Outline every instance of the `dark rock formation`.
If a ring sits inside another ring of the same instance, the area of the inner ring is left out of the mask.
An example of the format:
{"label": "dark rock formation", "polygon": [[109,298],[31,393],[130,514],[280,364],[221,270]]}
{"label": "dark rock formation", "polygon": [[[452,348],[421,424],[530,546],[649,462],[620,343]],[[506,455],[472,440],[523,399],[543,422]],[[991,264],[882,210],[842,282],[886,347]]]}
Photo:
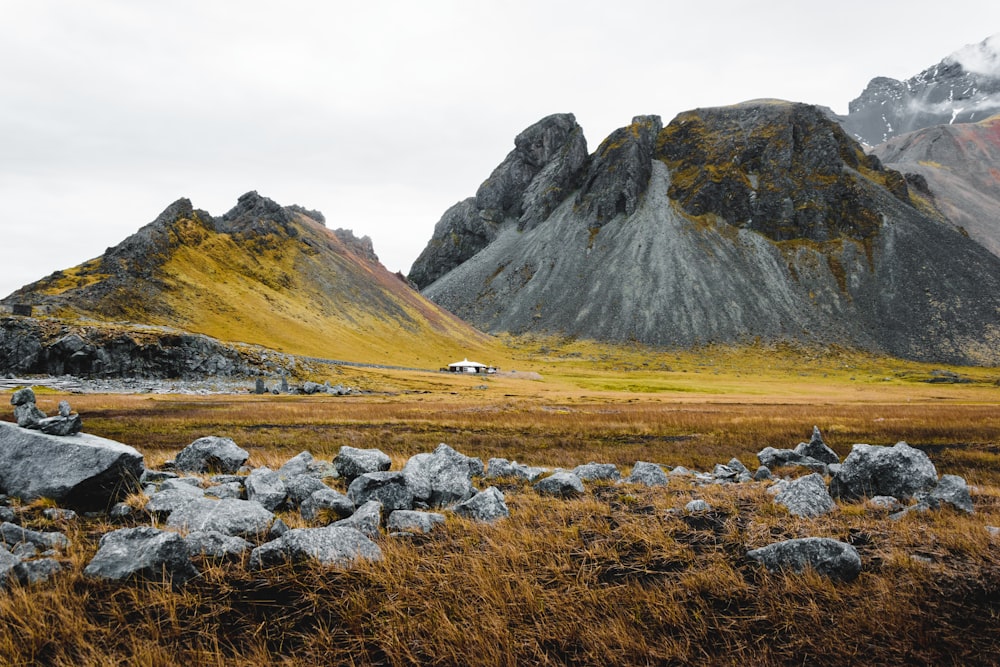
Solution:
{"label": "dark rock formation", "polygon": [[[968,364],[1000,364],[1000,259],[942,220],[908,185],[905,178],[865,153],[824,110],[806,105],[772,101],[757,101],[724,108],[684,112],[659,132],[647,157],[648,139],[657,125],[649,116],[613,134],[589,164],[586,179],[538,226],[520,229],[514,217],[491,217],[491,231],[472,253],[438,262],[431,257],[441,238],[437,233],[416,270],[435,278],[417,280],[427,297],[484,330],[494,332],[536,332],[681,347],[717,342],[784,341],[847,345],[906,358]],[[461,230],[452,227],[454,245],[465,242]]]}
{"label": "dark rock formation", "polygon": [[871,80],[861,95],[850,103],[848,115],[840,118],[841,123],[854,137],[870,146],[880,144],[896,136],[932,126],[980,121],[1000,110],[1000,39],[994,36],[978,44],[968,45],[906,81],[901,81],[886,77],[877,77]]}
{"label": "dark rock formation", "polygon": [[0,491],[27,500],[50,498],[64,506],[83,510],[106,509],[138,488],[138,481],[144,469],[143,457],[138,451],[124,444],[83,433],[68,437],[47,435],[38,431],[25,429],[6,422],[0,422]]}

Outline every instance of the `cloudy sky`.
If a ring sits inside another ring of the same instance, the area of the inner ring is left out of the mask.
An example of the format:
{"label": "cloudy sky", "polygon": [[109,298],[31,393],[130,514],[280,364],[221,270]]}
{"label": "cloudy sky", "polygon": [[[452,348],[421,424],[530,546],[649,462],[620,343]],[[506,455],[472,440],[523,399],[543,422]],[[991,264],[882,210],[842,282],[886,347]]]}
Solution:
{"label": "cloudy sky", "polygon": [[470,195],[512,148],[515,134],[542,117],[555,112],[575,112],[592,151],[605,136],[638,114],[660,114],[665,122],[686,109],[773,97],[825,105],[842,114],[874,75],[908,78],[957,50],[1000,31],[1000,4],[994,0],[808,3],[797,0],[630,1],[424,1],[185,0],[0,0],[0,296],[49,273],[101,255],[182,196],[216,216],[228,211],[242,193],[253,189],[285,205],[294,203],[324,212],[329,227],[345,227],[370,237],[386,267],[407,272],[445,208]]}

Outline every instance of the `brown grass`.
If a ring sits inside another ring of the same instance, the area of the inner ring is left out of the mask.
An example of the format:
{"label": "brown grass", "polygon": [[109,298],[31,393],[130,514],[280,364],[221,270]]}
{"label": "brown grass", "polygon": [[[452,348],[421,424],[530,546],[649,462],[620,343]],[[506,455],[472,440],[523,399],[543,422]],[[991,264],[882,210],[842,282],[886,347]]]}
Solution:
{"label": "brown grass", "polygon": [[[639,459],[705,470],[736,455],[750,467],[763,446],[790,447],[807,438],[815,423],[842,457],[854,442],[888,445],[902,439],[929,452],[940,473],[961,474],[976,486],[974,516],[943,510],[895,521],[855,504],[840,504],[837,513],[818,519],[797,519],[772,503],[762,486],[699,487],[675,480],[659,491],[590,483],[585,497],[567,501],[538,497],[527,485],[504,484],[512,517],[495,525],[480,525],[452,516],[438,532],[412,539],[380,539],[385,560],[340,571],[299,565],[252,573],[239,564],[198,563],[203,575],[180,590],[154,584],[111,585],[85,580],[81,572],[107,525],[97,519],[81,519],[67,531],[73,544],[63,561],[67,569],[51,583],[27,589],[15,585],[0,597],[0,661],[5,664],[104,665],[384,664],[499,665],[550,664],[787,664],[946,665],[997,664],[1000,653],[1000,547],[983,526],[1000,524],[1000,412],[994,385],[853,384],[845,378],[809,379],[809,395],[761,395],[750,381],[728,393],[712,394],[702,378],[699,392],[585,391],[564,377],[543,384],[493,379],[485,392],[461,379],[442,378],[430,394],[373,395],[364,397],[142,396],[76,395],[69,399],[84,416],[86,431],[134,444],[156,465],[202,434],[228,435],[251,452],[251,464],[276,466],[303,449],[329,460],[343,444],[382,448],[399,467],[408,456],[446,442],[471,456],[502,456],[537,465],[569,466],[595,459],[627,467]],[[862,555],[864,569],[857,581],[839,584],[815,575],[769,575],[745,557],[746,551],[784,538],[827,535],[853,543]],[[42,530],[63,529],[41,517],[41,504],[24,507],[23,523]],[[694,497],[707,499],[713,511],[693,517],[679,510]],[[379,376],[372,383],[419,385],[423,376]],[[43,395],[42,409],[59,400],[59,395]]]}

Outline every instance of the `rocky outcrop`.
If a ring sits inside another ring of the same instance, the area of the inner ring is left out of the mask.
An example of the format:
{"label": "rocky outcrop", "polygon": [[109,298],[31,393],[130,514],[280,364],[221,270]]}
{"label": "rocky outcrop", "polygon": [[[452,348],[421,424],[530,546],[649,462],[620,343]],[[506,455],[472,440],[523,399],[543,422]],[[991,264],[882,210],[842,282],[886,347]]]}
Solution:
{"label": "rocky outcrop", "polygon": [[[820,108],[777,101],[757,101],[730,107],[683,112],[658,133],[648,162],[649,176],[633,169],[624,196],[612,180],[594,179],[570,195],[538,227],[519,230],[512,218],[498,224],[494,239],[458,265],[438,266],[441,272],[423,294],[481,329],[492,332],[535,332],[678,347],[763,340],[845,345],[907,358],[966,364],[1000,364],[1000,260],[924,206],[902,175],[869,156]],[[644,129],[656,128],[649,118],[616,133],[607,144],[608,160],[621,150],[622,166],[643,159]],[[592,156],[590,169],[598,173],[606,161]]]}
{"label": "rocky outcrop", "polygon": [[116,502],[138,488],[138,482],[144,470],[143,456],[131,447],[114,441],[83,433],[70,436],[54,436],[23,428],[7,422],[0,422],[0,491],[27,500],[49,498],[67,507],[88,510],[109,508]]}
{"label": "rocky outcrop", "polygon": [[859,97],[850,102],[848,115],[839,118],[846,130],[859,140],[870,146],[878,145],[899,135],[932,126],[977,122],[1000,111],[1000,69],[996,66],[1000,59],[1000,37],[993,36],[980,43],[966,46],[906,81],[901,81],[887,77],[877,77],[871,80]]}

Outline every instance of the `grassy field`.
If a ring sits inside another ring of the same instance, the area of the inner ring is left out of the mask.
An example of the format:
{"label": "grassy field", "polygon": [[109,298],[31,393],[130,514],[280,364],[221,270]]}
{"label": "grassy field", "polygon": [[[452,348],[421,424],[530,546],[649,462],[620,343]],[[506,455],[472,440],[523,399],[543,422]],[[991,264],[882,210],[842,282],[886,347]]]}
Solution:
{"label": "grassy field", "polygon": [[[638,459],[705,470],[736,456],[752,469],[763,446],[793,447],[819,425],[829,445],[843,457],[855,442],[890,445],[902,439],[928,452],[940,473],[962,474],[975,487],[973,516],[943,510],[894,521],[857,503],[839,503],[837,512],[817,520],[791,517],[757,484],[705,488],[674,480],[665,490],[590,484],[584,497],[566,501],[539,497],[526,484],[503,484],[512,518],[484,526],[451,515],[442,529],[421,538],[380,540],[386,559],[341,571],[301,565],[250,573],[242,564],[198,563],[203,575],[176,592],[160,584],[110,585],[87,580],[80,574],[109,525],[97,518],[61,525],[41,517],[44,501],[19,507],[23,523],[35,529],[65,530],[72,541],[63,573],[47,584],[0,593],[0,664],[198,665],[298,664],[715,664],[965,665],[1000,663],[1000,542],[985,529],[1000,522],[1000,370],[925,366],[837,351],[744,348],[668,354],[644,349],[608,349],[572,341],[508,341],[511,369],[540,374],[485,377],[343,368],[329,379],[378,392],[357,397],[287,396],[75,395],[67,397],[84,418],[86,431],[135,445],[155,467],[201,435],[228,435],[251,453],[250,464],[276,466],[304,449],[328,460],[344,445],[381,448],[399,468],[409,456],[445,442],[470,456],[509,458],[542,466],[571,466],[593,460],[629,467]],[[782,538],[828,535],[855,544],[864,566],[857,581],[839,584],[813,574],[769,575],[745,557],[746,551]],[[693,498],[707,499],[713,510],[698,516],[676,511]],[[942,371],[957,373],[967,384],[932,384]],[[39,407],[51,411],[62,395],[42,392]],[[284,513],[288,525],[305,525],[295,513]]]}

